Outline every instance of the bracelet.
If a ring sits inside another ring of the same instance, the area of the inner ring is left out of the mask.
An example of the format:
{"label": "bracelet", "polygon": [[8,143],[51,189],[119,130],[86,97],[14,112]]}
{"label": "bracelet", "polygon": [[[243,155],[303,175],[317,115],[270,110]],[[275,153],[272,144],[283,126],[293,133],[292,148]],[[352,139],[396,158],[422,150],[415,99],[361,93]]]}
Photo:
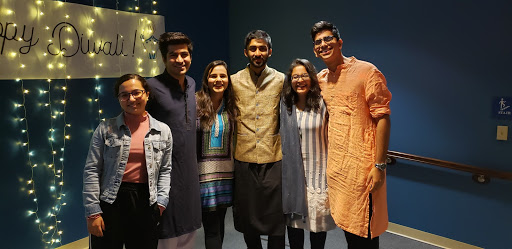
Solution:
{"label": "bracelet", "polygon": [[375,167],[382,171],[384,171],[386,169],[387,165],[386,163],[377,163],[376,162]]}

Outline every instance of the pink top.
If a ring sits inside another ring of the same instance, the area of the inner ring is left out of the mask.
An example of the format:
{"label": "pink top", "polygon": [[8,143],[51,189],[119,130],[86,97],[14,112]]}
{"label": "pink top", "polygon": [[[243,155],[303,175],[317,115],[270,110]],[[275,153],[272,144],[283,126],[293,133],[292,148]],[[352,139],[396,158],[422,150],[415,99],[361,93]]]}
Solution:
{"label": "pink top", "polygon": [[144,146],[144,139],[149,130],[149,119],[147,115],[141,116],[129,114],[125,112],[124,117],[125,124],[129,127],[131,133],[131,137],[130,150],[128,159],[123,177],[123,182],[139,183],[144,183],[148,182],[148,175],[146,165]]}
{"label": "pink top", "polygon": [[[328,131],[329,137],[327,171],[327,182],[329,190],[329,199],[332,216],[336,224],[344,230],[362,237],[368,237],[369,205],[369,187],[366,183],[368,175],[375,164],[376,142],[376,124],[375,119],[385,114],[390,114],[389,104],[391,99],[391,94],[387,88],[385,76],[372,64],[349,57],[348,62],[339,66],[335,72],[324,69],[318,75],[320,86],[329,114],[329,124]],[[386,182],[383,186],[372,195],[373,207],[373,213],[370,226],[372,238],[379,236],[388,228],[388,218],[386,194]]]}

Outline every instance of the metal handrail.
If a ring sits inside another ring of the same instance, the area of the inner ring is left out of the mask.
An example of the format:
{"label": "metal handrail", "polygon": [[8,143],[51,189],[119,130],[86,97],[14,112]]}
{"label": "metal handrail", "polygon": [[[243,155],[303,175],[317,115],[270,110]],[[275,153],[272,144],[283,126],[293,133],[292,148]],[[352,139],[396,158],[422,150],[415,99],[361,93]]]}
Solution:
{"label": "metal handrail", "polygon": [[388,151],[388,158],[395,159],[402,159],[411,161],[418,162],[451,169],[472,173],[473,173],[473,179],[480,183],[485,183],[489,182],[490,178],[498,178],[512,181],[512,172],[507,172],[489,169],[482,168],[474,166],[441,160],[399,152],[393,151]]}

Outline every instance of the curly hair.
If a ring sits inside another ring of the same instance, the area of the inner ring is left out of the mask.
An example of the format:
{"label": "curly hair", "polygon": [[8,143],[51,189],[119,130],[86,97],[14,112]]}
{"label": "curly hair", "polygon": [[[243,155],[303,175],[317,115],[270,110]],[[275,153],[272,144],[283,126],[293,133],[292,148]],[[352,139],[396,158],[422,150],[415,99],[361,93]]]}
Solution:
{"label": "curly hair", "polygon": [[298,94],[293,90],[292,85],[292,72],[295,67],[300,66],[304,66],[311,80],[310,89],[306,97],[306,103],[305,110],[308,111],[313,110],[314,112],[318,112],[320,108],[321,91],[319,85],[317,76],[317,72],[313,64],[307,60],[298,58],[294,60],[290,66],[288,71],[286,75],[286,79],[284,83],[283,88],[282,94],[284,103],[287,109],[288,113],[292,113],[292,106],[297,103],[298,99]]}
{"label": "curly hair", "polygon": [[206,130],[210,129],[214,121],[215,115],[215,111],[211,100],[210,93],[208,85],[208,78],[211,72],[215,67],[219,66],[223,66],[226,70],[228,77],[228,85],[226,89],[223,94],[224,103],[230,120],[234,119],[236,115],[236,110],[234,100],[234,96],[233,89],[228,67],[224,61],[220,60],[216,60],[207,65],[202,78],[202,87],[196,94],[196,98],[197,106],[196,104],[197,116],[199,119],[201,129]]}

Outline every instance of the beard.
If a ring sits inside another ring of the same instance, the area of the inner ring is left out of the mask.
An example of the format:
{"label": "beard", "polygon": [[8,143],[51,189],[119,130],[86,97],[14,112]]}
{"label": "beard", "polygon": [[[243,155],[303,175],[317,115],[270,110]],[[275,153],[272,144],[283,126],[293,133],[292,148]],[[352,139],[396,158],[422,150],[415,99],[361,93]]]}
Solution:
{"label": "beard", "polygon": [[[262,56],[257,58],[251,57],[248,58],[250,65],[251,65],[256,68],[258,68],[265,67],[268,59],[268,57],[264,57]],[[255,61],[258,59],[260,61]]]}

